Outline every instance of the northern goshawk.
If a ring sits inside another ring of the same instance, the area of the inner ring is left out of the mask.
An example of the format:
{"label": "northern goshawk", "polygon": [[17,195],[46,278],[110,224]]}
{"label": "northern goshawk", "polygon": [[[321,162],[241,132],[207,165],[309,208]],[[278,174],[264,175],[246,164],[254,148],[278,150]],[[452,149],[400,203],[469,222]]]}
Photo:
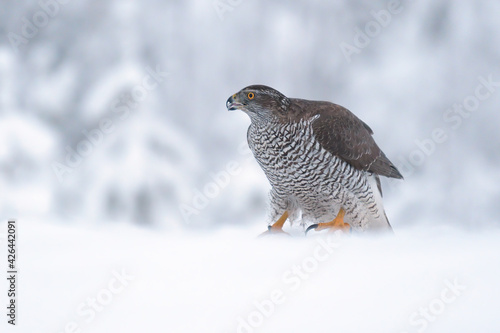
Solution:
{"label": "northern goshawk", "polygon": [[401,174],[380,149],[374,141],[371,128],[343,106],[327,102],[289,98],[272,88],[261,85],[253,85],[245,88],[230,97],[226,104],[228,110],[242,110],[252,119],[247,134],[248,144],[257,161],[265,173],[272,187],[270,194],[271,203],[269,232],[282,231],[283,225],[287,219],[292,223],[299,220],[304,228],[320,230],[327,228],[338,229],[351,228],[355,230],[378,229],[392,229],[383,208],[381,186],[379,176],[403,178]]}

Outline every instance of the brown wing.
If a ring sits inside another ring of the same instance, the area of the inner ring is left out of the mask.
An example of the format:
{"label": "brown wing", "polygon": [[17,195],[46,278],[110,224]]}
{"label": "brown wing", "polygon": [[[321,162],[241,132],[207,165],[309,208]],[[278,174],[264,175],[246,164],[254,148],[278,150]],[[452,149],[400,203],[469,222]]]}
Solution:
{"label": "brown wing", "polygon": [[[315,110],[311,115],[316,114],[316,118],[312,124],[313,132],[316,138],[324,149],[346,161],[359,170],[364,170],[372,172],[378,175],[395,178],[403,178],[401,174],[380,149],[375,142],[372,136],[373,132],[368,125],[367,125],[348,110],[336,104],[325,102],[317,102]],[[307,108],[314,107],[308,103]]]}

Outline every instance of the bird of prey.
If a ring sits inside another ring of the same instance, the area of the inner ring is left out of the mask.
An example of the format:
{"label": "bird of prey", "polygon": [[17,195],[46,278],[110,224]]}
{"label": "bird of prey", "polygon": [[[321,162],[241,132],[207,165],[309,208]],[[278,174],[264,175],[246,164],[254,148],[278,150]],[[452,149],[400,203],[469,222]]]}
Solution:
{"label": "bird of prey", "polygon": [[271,203],[268,233],[281,232],[287,218],[292,224],[300,219],[302,228],[309,230],[336,229],[362,231],[370,229],[392,230],[383,207],[381,186],[379,176],[383,176],[402,179],[402,175],[376,144],[372,136],[373,132],[369,126],[344,107],[330,102],[289,98],[271,87],[260,85],[253,85],[245,88],[230,97],[226,103],[227,110],[243,110],[250,118],[251,122],[247,134],[248,144],[254,156],[266,175],[271,185],[270,197]]}

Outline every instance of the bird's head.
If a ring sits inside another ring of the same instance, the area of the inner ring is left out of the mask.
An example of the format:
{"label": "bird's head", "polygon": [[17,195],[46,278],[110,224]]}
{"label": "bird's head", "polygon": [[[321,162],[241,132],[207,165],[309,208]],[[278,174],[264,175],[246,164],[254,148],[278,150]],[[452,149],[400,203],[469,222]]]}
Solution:
{"label": "bird's head", "polygon": [[287,112],[291,101],[284,95],[275,89],[262,85],[253,85],[242,89],[237,93],[228,98],[226,105],[229,111],[236,110],[241,110],[248,114],[252,121],[257,120],[258,121],[276,119],[282,119],[287,117]]}

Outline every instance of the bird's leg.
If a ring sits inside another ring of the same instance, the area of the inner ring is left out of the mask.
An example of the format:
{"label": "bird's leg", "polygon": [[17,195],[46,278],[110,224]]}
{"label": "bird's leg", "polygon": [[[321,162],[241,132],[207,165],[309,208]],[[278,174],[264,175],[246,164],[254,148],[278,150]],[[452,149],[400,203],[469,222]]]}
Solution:
{"label": "bird's leg", "polygon": [[306,233],[312,229],[316,231],[320,231],[326,229],[330,229],[330,232],[333,232],[337,230],[341,230],[347,232],[350,230],[350,225],[344,222],[345,211],[342,207],[335,219],[330,222],[326,223],[313,224],[307,228]]}
{"label": "bird's leg", "polygon": [[289,215],[288,216],[288,211],[285,211],[281,217],[272,225],[270,225],[268,226],[268,230],[260,235],[260,236],[264,236],[269,234],[280,233],[288,234],[282,230],[283,226],[287,219]]}

